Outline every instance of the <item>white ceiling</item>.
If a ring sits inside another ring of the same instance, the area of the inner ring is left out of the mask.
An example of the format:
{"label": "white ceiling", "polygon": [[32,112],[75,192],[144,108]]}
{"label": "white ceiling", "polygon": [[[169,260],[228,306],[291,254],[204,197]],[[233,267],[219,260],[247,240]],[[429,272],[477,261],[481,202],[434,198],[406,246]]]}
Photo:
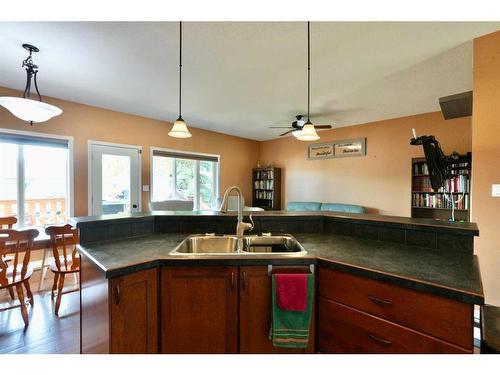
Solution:
{"label": "white ceiling", "polygon": [[[313,22],[311,26],[311,103],[312,121],[317,124],[333,123],[337,127],[439,110],[438,97],[472,89],[472,38],[500,29],[500,22]],[[26,76],[20,65],[27,53],[20,45],[25,42],[37,45],[41,51],[33,58],[40,67],[39,86],[42,94],[72,101],[172,122],[177,116],[178,84],[178,23],[168,22],[2,22],[0,28],[0,86],[23,90]],[[188,125],[258,140],[276,138],[281,131],[267,126],[289,124],[296,114],[306,112],[306,22],[185,22],[183,27],[183,116]]]}

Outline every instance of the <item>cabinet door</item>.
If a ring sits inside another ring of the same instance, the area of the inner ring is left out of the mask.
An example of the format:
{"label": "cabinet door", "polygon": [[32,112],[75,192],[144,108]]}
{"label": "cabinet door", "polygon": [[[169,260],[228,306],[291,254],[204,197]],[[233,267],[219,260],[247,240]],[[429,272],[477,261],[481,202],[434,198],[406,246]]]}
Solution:
{"label": "cabinet door", "polygon": [[175,268],[166,267],[162,269],[161,278],[162,299],[161,306],[162,331],[161,335],[161,349],[163,353],[236,353],[238,348],[238,267],[203,267]]}
{"label": "cabinet door", "polygon": [[471,351],[436,338],[402,326],[319,296],[318,308],[319,312],[318,337],[319,350],[324,353],[352,353],[356,354],[369,353],[395,353],[418,354],[443,353],[453,354],[464,353],[471,353]]}
{"label": "cabinet door", "polygon": [[[308,348],[304,349],[282,348],[274,347],[268,337],[270,328],[272,315],[271,278],[268,274],[267,266],[246,266],[240,268],[240,316],[239,320],[240,336],[240,353],[293,353],[314,352],[314,306],[311,321],[311,329]],[[280,272],[308,272],[308,268],[299,267],[283,267]]]}
{"label": "cabinet door", "polygon": [[111,353],[158,353],[158,329],[157,325],[158,317],[157,294],[157,268],[132,273],[121,277],[115,278],[111,280],[110,300],[111,324]]}

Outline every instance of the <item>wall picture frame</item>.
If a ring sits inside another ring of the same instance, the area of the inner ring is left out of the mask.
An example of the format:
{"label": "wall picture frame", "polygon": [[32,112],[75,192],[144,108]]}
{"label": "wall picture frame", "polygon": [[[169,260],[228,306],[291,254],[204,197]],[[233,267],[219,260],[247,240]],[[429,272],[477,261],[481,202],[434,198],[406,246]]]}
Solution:
{"label": "wall picture frame", "polygon": [[312,144],[308,146],[308,159],[311,160],[317,160],[334,158],[334,144],[332,143],[323,143],[321,144]]}
{"label": "wall picture frame", "polygon": [[339,140],[326,143],[308,145],[308,149],[307,156],[309,160],[317,160],[337,158],[345,157],[364,156],[366,155],[366,138],[358,138],[354,139]]}
{"label": "wall picture frame", "polygon": [[336,141],[334,143],[334,152],[335,158],[341,157],[366,156],[366,138],[358,138],[356,139],[351,139]]}

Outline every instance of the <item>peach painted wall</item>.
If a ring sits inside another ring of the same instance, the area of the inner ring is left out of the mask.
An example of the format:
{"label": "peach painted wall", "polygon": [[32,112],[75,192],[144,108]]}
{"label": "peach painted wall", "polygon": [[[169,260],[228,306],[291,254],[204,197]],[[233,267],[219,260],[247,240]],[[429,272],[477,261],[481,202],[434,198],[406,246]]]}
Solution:
{"label": "peach painted wall", "polygon": [[[52,98],[46,98],[45,100],[63,109],[63,114],[45,123],[35,124],[32,128],[26,123],[16,118],[4,108],[0,106],[0,128],[8,128],[20,130],[49,133],[74,137],[74,182],[75,208],[74,212],[76,216],[87,215],[88,207],[88,168],[88,139],[93,140],[142,146],[142,184],[150,184],[150,146],[160,147],[197,152],[216,154],[221,155],[220,195],[229,185],[237,185],[242,188],[247,202],[251,201],[251,168],[255,166],[258,159],[259,146],[257,141],[236,137],[189,127],[193,137],[185,140],[171,138],[167,134],[171,127],[170,123]],[[0,96],[21,96],[19,92],[0,87]],[[142,192],[142,210],[147,210],[149,198],[149,192]]]}
{"label": "peach painted wall", "polygon": [[479,258],[487,304],[500,305],[500,198],[492,198],[491,193],[491,184],[500,184],[500,32],[495,32],[474,40],[474,48],[473,85],[474,97],[472,123],[473,176],[472,183],[472,220],[478,223],[481,235],[476,239],[475,250]]}
{"label": "peach painted wall", "polygon": [[366,156],[323,160],[307,160],[307,144],[290,137],[263,142],[260,146],[260,163],[264,165],[273,164],[284,169],[284,187],[282,193],[282,205],[289,201],[313,201],[356,204],[365,206],[369,212],[391,215],[411,216],[411,157],[423,157],[422,147],[410,146],[411,128],[414,127],[419,135],[435,135],[446,154],[456,151],[463,153],[471,150],[471,117],[445,121],[440,112],[435,112],[324,131],[320,133],[321,138],[317,143],[353,138],[366,137]]}

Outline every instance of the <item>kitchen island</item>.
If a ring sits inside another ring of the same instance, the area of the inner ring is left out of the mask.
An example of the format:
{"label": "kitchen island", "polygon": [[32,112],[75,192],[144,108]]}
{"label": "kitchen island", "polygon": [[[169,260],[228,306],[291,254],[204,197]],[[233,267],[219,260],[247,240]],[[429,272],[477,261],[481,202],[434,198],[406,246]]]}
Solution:
{"label": "kitchen island", "polygon": [[189,233],[234,233],[235,215],[212,212],[154,212],[145,214],[115,215],[72,219],[81,230],[81,349],[83,353],[104,352],[121,353],[126,352],[167,353],[190,352],[231,352],[254,353],[293,352],[282,348],[274,348],[267,339],[270,319],[270,279],[267,266],[293,272],[315,266],[317,288],[309,347],[301,352],[356,353],[372,352],[447,353],[472,353],[473,305],[484,302],[477,257],[473,255],[473,237],[479,234],[476,225],[374,215],[306,212],[265,212],[254,215],[255,232],[289,233],[297,239],[308,253],[299,255],[252,254],[198,255],[173,255],[169,254]]}

